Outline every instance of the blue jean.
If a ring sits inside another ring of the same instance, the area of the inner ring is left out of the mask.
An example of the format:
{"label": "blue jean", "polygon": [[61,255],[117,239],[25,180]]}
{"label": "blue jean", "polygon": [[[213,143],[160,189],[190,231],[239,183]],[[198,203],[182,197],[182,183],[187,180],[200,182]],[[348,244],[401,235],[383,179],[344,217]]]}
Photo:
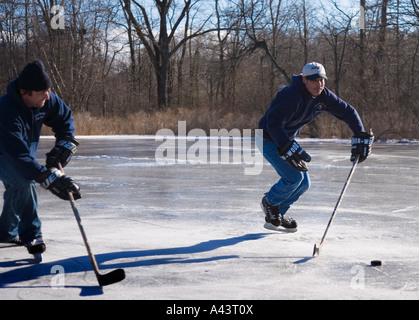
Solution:
{"label": "blue jean", "polygon": [[38,216],[37,210],[38,204],[35,182],[24,178],[18,171],[18,170],[7,161],[4,156],[0,155],[0,179],[3,183],[5,188],[4,197],[3,210],[0,219],[0,242],[8,242],[18,235],[23,243],[29,242],[42,235],[41,228],[41,222]]}
{"label": "blue jean", "polygon": [[[281,178],[270,190],[266,195],[268,202],[273,206],[278,206],[280,214],[282,215],[286,214],[292,204],[296,202],[300,197],[303,194],[310,188],[310,180],[308,172],[301,172],[295,169],[286,161],[280,157],[277,151],[277,145],[269,140],[259,138],[261,139],[256,139],[257,145],[259,149],[263,154],[266,160],[268,160]],[[262,142],[263,144],[263,150],[262,147]]]}

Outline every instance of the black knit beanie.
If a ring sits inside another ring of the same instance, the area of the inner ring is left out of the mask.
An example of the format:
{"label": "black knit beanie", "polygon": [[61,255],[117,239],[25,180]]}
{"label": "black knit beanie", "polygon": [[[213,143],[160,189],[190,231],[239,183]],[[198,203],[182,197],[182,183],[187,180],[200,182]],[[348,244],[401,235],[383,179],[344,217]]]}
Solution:
{"label": "black knit beanie", "polygon": [[19,75],[17,79],[17,89],[36,91],[43,91],[48,89],[52,87],[51,79],[45,71],[44,65],[41,60],[35,60],[35,61],[28,63]]}

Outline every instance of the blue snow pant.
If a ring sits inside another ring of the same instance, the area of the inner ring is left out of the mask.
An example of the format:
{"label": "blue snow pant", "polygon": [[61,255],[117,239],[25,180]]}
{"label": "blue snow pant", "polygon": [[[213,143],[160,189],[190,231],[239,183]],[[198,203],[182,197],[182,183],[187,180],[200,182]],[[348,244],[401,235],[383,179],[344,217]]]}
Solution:
{"label": "blue snow pant", "polygon": [[41,222],[38,216],[37,209],[38,205],[35,182],[24,178],[17,169],[8,162],[4,156],[0,155],[0,179],[3,183],[5,190],[3,208],[0,218],[0,242],[9,242],[18,235],[21,241],[25,243],[30,241],[42,235],[41,228]]}
{"label": "blue snow pant", "polygon": [[295,169],[286,161],[280,157],[277,151],[277,145],[273,142],[259,137],[256,140],[257,146],[264,156],[266,160],[268,160],[281,178],[270,190],[266,195],[268,202],[273,206],[278,206],[280,214],[282,215],[286,214],[292,204],[296,202],[300,197],[304,193],[310,188],[310,180],[308,172],[301,172]]}

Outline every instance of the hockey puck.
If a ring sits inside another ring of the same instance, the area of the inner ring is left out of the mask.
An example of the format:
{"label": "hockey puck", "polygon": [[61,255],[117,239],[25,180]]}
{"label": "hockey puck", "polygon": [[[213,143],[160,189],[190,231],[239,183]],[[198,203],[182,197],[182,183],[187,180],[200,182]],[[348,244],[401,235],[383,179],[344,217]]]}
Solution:
{"label": "hockey puck", "polygon": [[375,260],[371,261],[371,266],[373,267],[377,267],[382,266],[382,262],[379,260]]}

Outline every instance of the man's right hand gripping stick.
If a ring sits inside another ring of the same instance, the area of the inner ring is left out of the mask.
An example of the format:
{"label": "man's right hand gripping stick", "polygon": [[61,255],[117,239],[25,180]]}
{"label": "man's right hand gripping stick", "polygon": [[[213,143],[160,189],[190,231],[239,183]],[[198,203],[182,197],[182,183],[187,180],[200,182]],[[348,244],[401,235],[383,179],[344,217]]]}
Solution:
{"label": "man's right hand gripping stick", "polygon": [[278,152],[281,158],[286,161],[294,168],[299,171],[304,172],[308,170],[306,163],[311,161],[311,156],[294,140],[293,140],[283,148],[278,148]]}

